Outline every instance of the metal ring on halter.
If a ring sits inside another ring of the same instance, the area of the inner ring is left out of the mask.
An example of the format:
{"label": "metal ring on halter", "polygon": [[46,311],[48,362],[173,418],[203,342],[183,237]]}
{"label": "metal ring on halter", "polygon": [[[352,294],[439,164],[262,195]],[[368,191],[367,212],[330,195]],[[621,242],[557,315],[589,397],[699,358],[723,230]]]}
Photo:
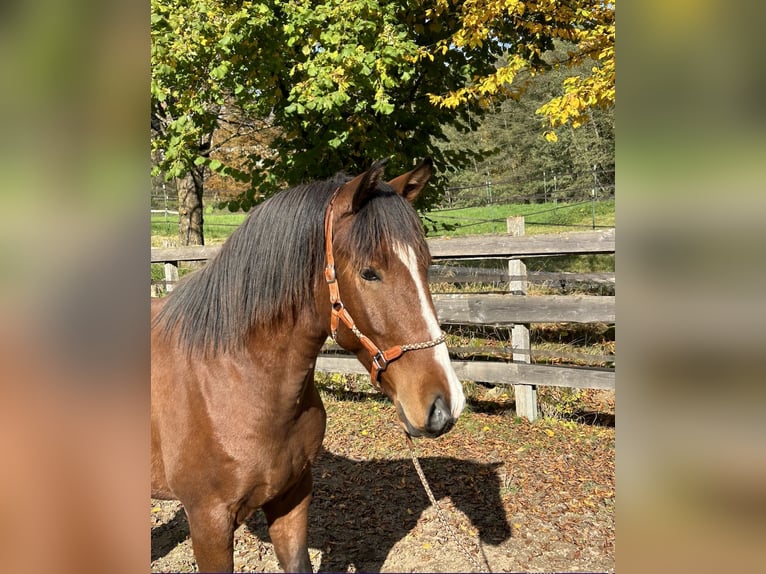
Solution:
{"label": "metal ring on halter", "polygon": [[385,358],[383,352],[379,350],[377,354],[372,357],[372,361],[378,373],[385,371],[388,365],[388,362]]}

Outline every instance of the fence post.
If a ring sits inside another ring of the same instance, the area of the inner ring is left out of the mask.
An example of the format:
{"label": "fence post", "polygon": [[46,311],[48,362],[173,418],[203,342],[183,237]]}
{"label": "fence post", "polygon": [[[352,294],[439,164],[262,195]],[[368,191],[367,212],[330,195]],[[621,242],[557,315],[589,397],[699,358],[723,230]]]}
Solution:
{"label": "fence post", "polygon": [[[530,422],[538,419],[537,393],[536,385],[517,384],[513,386],[517,415],[527,418]],[[528,324],[514,324],[512,329],[511,342],[513,351],[512,356],[514,362],[531,363],[531,354],[529,328]],[[526,266],[523,261],[515,259],[509,261],[508,266],[509,278],[509,290],[512,295],[526,296],[527,292]],[[518,236],[525,234],[525,222],[524,217],[507,217],[507,231],[509,235]]]}
{"label": "fence post", "polygon": [[165,279],[165,283],[166,293],[171,292],[179,278],[178,265],[178,261],[171,262],[166,262],[164,265]]}
{"label": "fence post", "polygon": [[598,184],[598,180],[596,170],[597,165],[593,163],[593,169],[592,171],[593,175],[594,183],[593,187],[591,191],[592,223],[592,229],[595,230],[596,228],[595,220],[596,220],[595,212],[596,204],[596,192]]}

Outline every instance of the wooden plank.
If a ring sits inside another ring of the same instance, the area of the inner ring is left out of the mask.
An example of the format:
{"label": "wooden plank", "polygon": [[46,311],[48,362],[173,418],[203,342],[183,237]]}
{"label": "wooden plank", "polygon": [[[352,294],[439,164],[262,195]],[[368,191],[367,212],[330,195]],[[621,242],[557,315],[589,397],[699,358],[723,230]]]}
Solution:
{"label": "wooden plank", "polygon": [[[573,254],[604,253],[613,253],[615,248],[615,239],[614,228],[610,230],[563,233],[513,237],[504,235],[487,235],[463,237],[429,239],[428,243],[433,259],[499,257],[509,258],[516,257],[528,257]],[[211,246],[185,246],[151,249],[151,262],[207,260],[220,250],[220,244]]]}
{"label": "wooden plank", "polygon": [[369,373],[359,361],[356,357],[340,355],[320,355],[317,359],[316,366],[316,370],[324,372],[369,375]]}
{"label": "wooden plank", "polygon": [[[523,384],[530,385],[615,390],[615,372],[611,370],[592,369],[577,367],[570,367],[501,362],[497,361],[465,361],[453,360],[451,362],[460,380],[483,382],[500,385],[514,385]],[[362,365],[354,356],[320,355],[317,360],[316,369],[325,372],[336,372],[366,375],[368,373]]]}
{"label": "wooden plank", "polygon": [[466,361],[451,361],[458,376],[461,380],[479,381],[495,384],[510,385],[521,384],[575,388],[585,388],[615,390],[615,372],[611,370],[603,370],[573,367],[567,367],[543,365],[531,365],[515,363]]}
{"label": "wooden plank", "polygon": [[[456,267],[433,265],[429,270],[429,283],[436,283],[507,282],[518,278],[509,276],[508,271],[501,269],[487,269],[464,267]],[[190,246],[166,248],[151,248],[151,263],[159,263],[185,261],[203,261],[213,257],[220,249],[219,245],[211,246]],[[551,281],[556,281],[615,284],[615,273],[578,273],[528,272],[528,280],[535,283]]]}
{"label": "wooden plank", "polygon": [[[444,265],[433,265],[429,268],[428,283],[495,283],[512,281],[520,278],[510,275],[505,269],[498,269]],[[615,272],[607,272],[577,273],[573,272],[528,272],[526,277],[529,283],[549,283],[553,282],[603,284],[615,284]]]}
{"label": "wooden plank", "polygon": [[538,283],[554,281],[564,281],[568,283],[592,283],[615,284],[615,272],[598,272],[586,273],[564,272],[528,272],[530,282]]}
{"label": "wooden plank", "polygon": [[514,237],[505,235],[488,235],[429,239],[428,243],[433,259],[502,257],[506,258],[519,257],[531,257],[576,254],[611,253],[615,252],[615,229],[607,230],[535,235]]}
{"label": "wooden plank", "polygon": [[473,267],[463,267],[440,265],[432,265],[429,269],[428,277],[429,283],[478,283],[482,282],[487,283],[500,283],[509,281],[508,272],[504,269],[485,269]]}
{"label": "wooden plank", "polygon": [[535,323],[574,322],[581,323],[596,322],[615,323],[615,296],[594,296],[565,295],[517,297],[499,294],[435,294],[432,298],[441,324],[488,325],[509,325],[517,323]]}
{"label": "wooden plank", "polygon": [[221,245],[204,245],[202,246],[185,246],[161,248],[151,248],[151,263],[162,263],[168,261],[203,261],[211,258],[219,252]]}
{"label": "wooden plank", "polygon": [[[558,359],[566,361],[575,361],[584,362],[583,366],[589,366],[595,368],[600,368],[602,363],[615,363],[616,354],[594,354],[578,352],[568,352],[560,349],[554,350],[524,348],[512,346],[482,345],[473,345],[471,346],[462,346],[450,347],[450,352],[454,357],[469,360],[509,360],[514,357],[531,355],[533,359]],[[334,352],[338,352],[340,347],[335,346]],[[329,351],[329,346],[322,349]]]}
{"label": "wooden plank", "polygon": [[[615,237],[614,228],[609,230],[548,234],[514,237],[503,235],[487,235],[463,237],[429,239],[428,243],[433,259],[468,258],[501,257],[505,258],[597,253],[612,253],[615,249]],[[211,246],[185,246],[151,249],[151,262],[207,260],[220,250],[219,244]]]}

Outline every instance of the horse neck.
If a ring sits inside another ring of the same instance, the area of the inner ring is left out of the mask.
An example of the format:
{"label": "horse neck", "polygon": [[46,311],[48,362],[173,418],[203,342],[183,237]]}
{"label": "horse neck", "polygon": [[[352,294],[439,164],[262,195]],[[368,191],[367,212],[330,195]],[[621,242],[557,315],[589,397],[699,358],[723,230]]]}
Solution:
{"label": "horse neck", "polygon": [[[296,374],[301,374],[314,365],[317,357],[327,337],[327,333],[321,321],[313,311],[304,311],[294,320],[284,321],[278,324],[255,326],[250,330],[245,346],[247,352],[259,362],[264,364],[274,371],[294,370]],[[292,377],[291,373],[284,372],[280,376]]]}

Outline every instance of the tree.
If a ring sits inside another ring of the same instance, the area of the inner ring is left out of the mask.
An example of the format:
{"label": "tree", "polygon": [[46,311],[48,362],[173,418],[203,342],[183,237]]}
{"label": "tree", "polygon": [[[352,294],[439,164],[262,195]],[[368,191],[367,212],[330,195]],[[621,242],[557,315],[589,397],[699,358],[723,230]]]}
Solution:
{"label": "tree", "polygon": [[151,0],[151,62],[152,66],[151,105],[152,149],[156,158],[155,172],[162,172],[167,179],[176,179],[179,197],[179,235],[182,244],[204,244],[202,198],[206,171],[211,169],[239,176],[219,160],[211,160],[209,155],[213,134],[220,121],[219,114],[229,93],[240,85],[228,80],[227,70],[232,64],[232,47],[244,37],[231,32],[250,18],[246,7],[237,8],[222,2],[203,0]]}
{"label": "tree", "polygon": [[[540,107],[562,95],[564,89],[563,82],[570,74],[588,74],[595,62],[586,59],[577,66],[552,68],[531,78],[524,78],[524,91],[518,97],[491,104],[482,117],[473,118],[474,128],[471,134],[459,134],[448,129],[449,140],[441,145],[474,149],[477,159],[470,168],[452,167],[448,182],[451,187],[466,187],[478,189],[489,181],[496,187],[493,197],[497,198],[504,193],[514,197],[508,200],[541,201],[554,198],[548,188],[553,188],[552,177],[558,177],[556,198],[582,199],[596,184],[607,193],[614,187],[614,107],[595,107],[587,111],[580,130],[570,124],[555,127],[556,143],[543,136],[549,126],[548,120],[536,112]],[[554,48],[542,56],[550,62],[562,61],[573,48],[572,44],[556,41]],[[467,189],[462,196],[470,195]],[[594,183],[594,170],[597,179]]]}
{"label": "tree", "polygon": [[[218,125],[213,135],[209,155],[211,163],[228,167],[238,173],[248,169],[248,157],[265,158],[273,158],[275,154],[272,146],[276,133],[270,121],[244,114],[240,106],[225,104],[220,110]],[[213,195],[215,204],[220,205],[246,195],[250,188],[250,178],[235,178],[213,171],[206,177],[205,188],[208,195]],[[251,206],[245,202],[240,202],[243,210],[248,211]],[[256,194],[253,201],[262,199]]]}
{"label": "tree", "polygon": [[[568,13],[552,2],[530,2],[524,13],[512,18],[502,11],[489,13],[494,19],[479,26],[470,18],[483,5],[494,8],[498,2],[466,2],[398,0],[260,1],[187,0],[152,0],[152,90],[153,146],[164,158],[157,169],[192,183],[200,201],[205,169],[241,179],[248,170],[249,190],[229,207],[246,207],[283,186],[330,175],[340,170],[361,171],[373,159],[390,156],[392,172],[408,168],[413,160],[430,154],[438,164],[461,165],[470,159],[466,150],[440,148],[447,126],[465,133],[469,128],[469,114],[482,115],[490,95],[499,95],[511,76],[500,74],[495,62],[502,56],[516,68],[524,61],[530,71],[545,65],[540,56],[566,28],[563,20]],[[238,106],[241,114],[269,126],[272,136],[269,153],[250,152],[247,170],[239,170],[210,154],[210,145],[224,105]],[[438,185],[419,198],[419,206],[431,204],[438,196]],[[555,28],[544,25],[549,11],[557,17]],[[479,96],[469,96],[472,87]]]}
{"label": "tree", "polygon": [[[552,66],[579,66],[585,61],[593,61],[592,69],[563,79],[563,92],[540,107],[537,112],[545,117],[549,125],[546,137],[553,142],[557,137],[553,128],[568,124],[575,128],[590,120],[589,111],[595,108],[607,108],[615,103],[615,1],[591,0],[476,0],[468,2],[455,2],[451,0],[438,0],[430,15],[436,19],[452,11],[458,11],[460,23],[454,33],[437,43],[436,50],[463,49],[488,42],[506,46],[508,50],[502,63],[489,74],[475,74],[467,85],[444,94],[430,94],[432,101],[449,108],[455,108],[473,99],[485,103],[493,98],[516,97],[523,88],[516,79],[521,75],[530,78]],[[542,56],[551,48],[553,39],[572,43],[572,48],[564,57],[551,64]]]}

